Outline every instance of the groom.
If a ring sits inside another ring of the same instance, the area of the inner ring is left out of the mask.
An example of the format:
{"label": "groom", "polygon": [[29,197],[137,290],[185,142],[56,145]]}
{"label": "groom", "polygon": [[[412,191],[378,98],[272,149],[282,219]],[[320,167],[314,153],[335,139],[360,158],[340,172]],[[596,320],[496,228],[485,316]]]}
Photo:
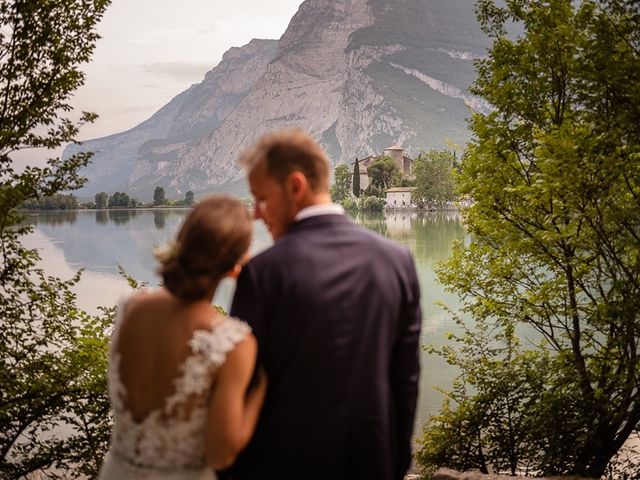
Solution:
{"label": "groom", "polygon": [[411,444],[419,376],[419,336],[421,321],[419,286],[411,253],[392,242],[354,224],[339,206],[331,203],[329,192],[329,161],[317,143],[301,130],[287,130],[262,137],[241,159],[255,200],[255,218],[263,220],[273,237],[274,245],[251,260],[244,268],[238,280],[231,314],[249,322],[259,343],[259,362],[266,370],[270,385],[254,437],[231,471],[232,480],[255,479],[402,479],[411,461]]}

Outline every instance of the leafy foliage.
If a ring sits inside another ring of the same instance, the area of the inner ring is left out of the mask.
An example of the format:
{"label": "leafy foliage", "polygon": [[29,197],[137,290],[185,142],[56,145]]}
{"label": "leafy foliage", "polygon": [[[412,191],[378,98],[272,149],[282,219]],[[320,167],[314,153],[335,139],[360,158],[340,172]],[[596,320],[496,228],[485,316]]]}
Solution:
{"label": "leafy foliage", "polygon": [[108,207],[133,207],[137,205],[137,200],[133,199],[127,194],[123,192],[116,192],[108,198]]}
{"label": "leafy foliage", "polygon": [[343,202],[342,200],[341,205],[345,210],[353,212],[358,210],[358,205],[357,200],[351,197],[347,197]]}
{"label": "leafy foliage", "polygon": [[333,202],[340,203],[350,197],[351,183],[351,173],[345,164],[339,164],[334,169],[334,182],[330,189],[331,198]]}
{"label": "leafy foliage", "polygon": [[413,168],[413,172],[415,176],[415,185],[416,189],[412,193],[412,200],[421,207],[440,207],[447,203],[455,200],[455,187],[453,175],[455,158],[454,153],[446,150],[433,150],[428,153],[421,153],[415,161]]}
{"label": "leafy foliage", "polygon": [[65,160],[50,158],[45,167],[28,167],[17,174],[11,158],[13,152],[26,148],[57,148],[73,140],[81,123],[94,120],[96,115],[84,112],[77,123],[64,116],[71,111],[70,96],[85,80],[79,65],[90,60],[97,36],[94,30],[108,4],[109,0],[8,0],[0,4],[0,190],[0,382],[0,477],[16,478],[45,469],[49,477],[96,476],[109,436],[109,404],[106,396],[105,369],[107,330],[112,321],[113,309],[105,309],[102,315],[93,316],[76,308],[72,288],[79,280],[80,274],[69,280],[50,277],[38,267],[38,252],[23,247],[19,240],[32,229],[23,222],[17,207],[78,188],[83,182],[77,171],[89,161],[90,153],[82,153]]}
{"label": "leafy foliage", "polygon": [[386,156],[381,156],[368,166],[367,170],[372,186],[377,188],[384,192],[386,189],[400,185],[402,177],[401,173],[393,158]]}
{"label": "leafy foliage", "polygon": [[107,208],[108,204],[109,196],[106,192],[100,192],[95,195],[95,208],[100,209],[102,209]]}
{"label": "leafy foliage", "polygon": [[364,197],[374,197],[383,199],[386,198],[386,193],[384,189],[371,183],[361,192],[360,202]]}
{"label": "leafy foliage", "polygon": [[380,212],[384,210],[386,203],[386,199],[376,196],[363,196],[358,200],[357,204],[360,211],[376,212]]}
{"label": "leafy foliage", "polygon": [[78,208],[77,198],[71,194],[66,195],[64,194],[55,194],[53,195],[39,198],[29,199],[22,204],[20,208],[28,210],[72,210]]}
{"label": "leafy foliage", "polygon": [[499,329],[483,318],[471,328],[459,317],[454,317],[463,334],[452,338],[459,344],[458,348],[446,347],[439,350],[428,348],[431,353],[438,353],[462,373],[447,396],[442,411],[430,419],[425,428],[417,459],[425,472],[443,465],[461,470],[478,469],[485,473],[492,471],[529,475],[540,474],[540,464],[547,464],[562,467],[568,459],[578,455],[577,440],[584,434],[579,417],[581,400],[568,389],[564,371],[547,348],[524,350],[512,324]]}
{"label": "leafy foliage", "polygon": [[[454,391],[448,408],[427,429],[426,433],[454,439],[442,444],[458,452],[459,459],[469,447],[468,466],[494,465],[497,469],[523,469],[544,474],[566,473],[598,477],[640,421],[640,246],[640,16],[637,2],[615,1],[507,0],[502,8],[489,0],[480,0],[477,9],[482,26],[494,41],[488,57],[477,62],[479,76],[472,92],[485,98],[495,108],[487,115],[474,115],[471,122],[474,138],[467,151],[459,178],[459,192],[475,201],[463,214],[472,242],[456,247],[452,258],[439,273],[439,278],[464,300],[463,314],[472,318],[479,328],[462,335],[462,357],[447,357],[462,369],[460,383],[474,388]],[[419,458],[423,465],[456,463],[427,439]],[[536,338],[528,351],[509,344],[511,331],[525,331]],[[498,388],[505,377],[512,378],[512,392]],[[514,429],[494,436],[496,422]],[[489,341],[497,350],[481,353],[482,341]],[[514,24],[523,28],[517,37],[506,34]],[[540,364],[538,373],[527,370],[526,363]],[[464,428],[476,436],[453,435]],[[473,358],[480,371],[466,365]],[[492,336],[481,335],[484,327]],[[482,412],[494,412],[488,419]]]}
{"label": "leafy foliage", "polygon": [[162,205],[166,202],[165,195],[165,189],[159,186],[156,186],[154,190],[153,199],[153,203],[155,206]]}
{"label": "leafy foliage", "polygon": [[[3,478],[18,478],[33,471],[47,470],[50,478],[65,470],[69,476],[96,476],[103,456],[108,446],[111,423],[109,402],[106,393],[106,351],[108,343],[108,329],[113,321],[114,309],[106,309],[101,316],[91,316],[75,307],[75,297],[71,289],[80,278],[79,274],[67,281],[47,277],[44,272],[36,267],[37,255],[5,237],[3,241],[14,267],[11,271],[4,270],[4,282],[2,287],[3,303],[0,309],[3,320],[0,344],[0,381],[3,386],[0,396],[0,423],[3,427],[0,433],[0,473]],[[31,274],[26,277],[23,268],[29,266]]]}

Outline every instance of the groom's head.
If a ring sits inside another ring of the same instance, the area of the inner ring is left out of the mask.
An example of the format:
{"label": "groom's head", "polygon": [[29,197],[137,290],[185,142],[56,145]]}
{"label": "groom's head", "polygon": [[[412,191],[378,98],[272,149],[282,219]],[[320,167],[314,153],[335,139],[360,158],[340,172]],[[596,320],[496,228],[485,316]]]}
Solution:
{"label": "groom's head", "polygon": [[308,206],[330,202],[329,187],[329,162],[321,147],[307,134],[301,130],[291,129],[268,134],[259,139],[255,145],[242,154],[240,163],[247,171],[250,188],[255,200],[255,217],[263,219],[275,241],[284,234],[298,212]]}

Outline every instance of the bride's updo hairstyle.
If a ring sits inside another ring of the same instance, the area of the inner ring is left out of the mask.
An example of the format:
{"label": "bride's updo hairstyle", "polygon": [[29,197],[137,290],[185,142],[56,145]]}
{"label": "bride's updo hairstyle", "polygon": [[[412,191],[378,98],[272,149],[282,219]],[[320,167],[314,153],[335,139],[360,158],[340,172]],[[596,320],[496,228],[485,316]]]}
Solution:
{"label": "bride's updo hairstyle", "polygon": [[165,287],[175,296],[185,301],[190,301],[202,299],[211,292],[212,287],[220,281],[224,275],[232,269],[247,251],[250,245],[252,230],[252,220],[247,208],[239,200],[223,195],[210,195],[201,200],[187,215],[174,243],[155,252],[160,265],[158,272],[162,277]]}

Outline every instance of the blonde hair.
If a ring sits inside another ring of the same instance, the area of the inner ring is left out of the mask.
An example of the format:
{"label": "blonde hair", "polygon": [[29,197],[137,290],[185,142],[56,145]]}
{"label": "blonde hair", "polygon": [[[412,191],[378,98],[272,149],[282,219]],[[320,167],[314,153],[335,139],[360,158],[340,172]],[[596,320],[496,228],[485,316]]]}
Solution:
{"label": "blonde hair", "polygon": [[158,271],[162,277],[165,288],[177,297],[187,302],[204,298],[226,273],[232,269],[247,251],[250,245],[252,230],[252,221],[249,211],[239,200],[223,195],[211,195],[203,199],[189,212],[174,242],[156,252],[156,257],[160,264]]}

